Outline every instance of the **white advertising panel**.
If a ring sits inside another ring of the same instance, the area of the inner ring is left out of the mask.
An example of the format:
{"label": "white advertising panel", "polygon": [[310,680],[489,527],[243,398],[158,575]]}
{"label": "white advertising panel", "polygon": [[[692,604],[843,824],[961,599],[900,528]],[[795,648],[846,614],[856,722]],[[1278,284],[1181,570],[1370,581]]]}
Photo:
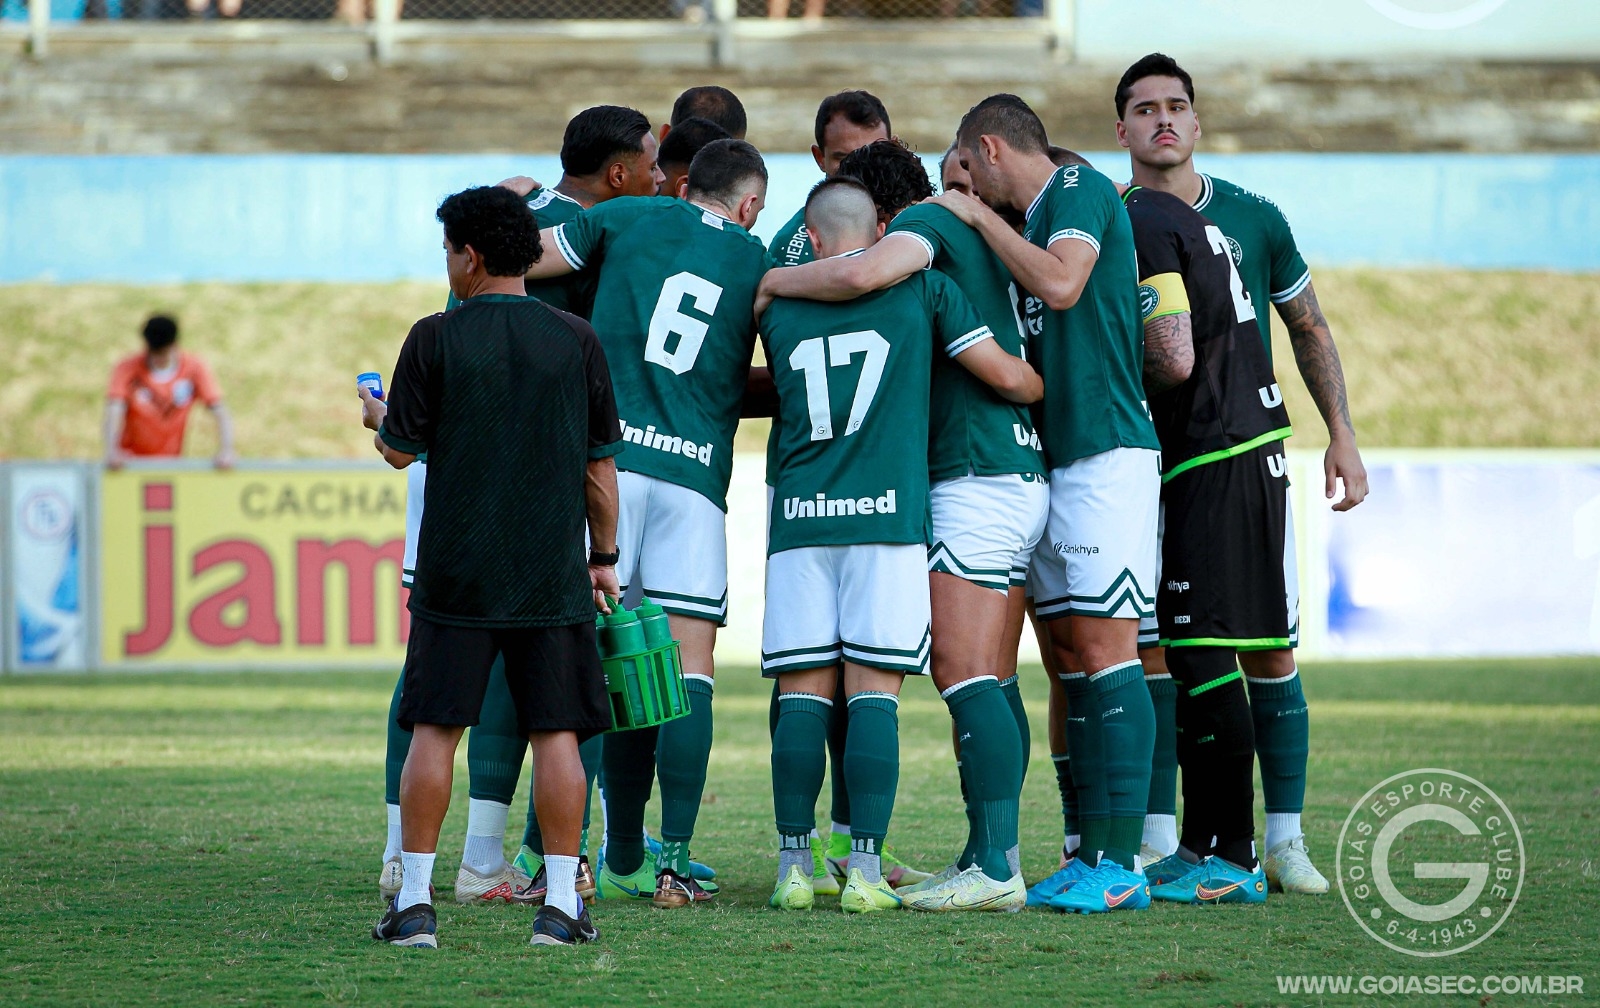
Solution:
{"label": "white advertising panel", "polygon": [[1592,453],[1465,453],[1368,461],[1371,494],[1361,506],[1326,523],[1326,635],[1318,651],[1324,657],[1419,657],[1600,654],[1600,457]]}
{"label": "white advertising panel", "polygon": [[69,465],[21,465],[10,468],[8,587],[12,603],[6,635],[11,665],[20,670],[84,670],[88,659],[88,607],[85,600],[86,514],[85,484],[81,468]]}

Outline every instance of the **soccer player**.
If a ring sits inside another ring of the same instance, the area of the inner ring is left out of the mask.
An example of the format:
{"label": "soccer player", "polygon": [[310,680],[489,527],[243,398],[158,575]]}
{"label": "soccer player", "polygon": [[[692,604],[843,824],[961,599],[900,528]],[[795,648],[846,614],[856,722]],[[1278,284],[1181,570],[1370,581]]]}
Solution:
{"label": "soccer player", "polygon": [[[754,348],[753,300],[770,258],[749,231],[764,204],[767,174],[759,152],[744,140],[712,141],[690,166],[687,201],[663,196],[607,202],[542,236],[561,253],[536,263],[529,275],[548,277],[579,270],[597,271],[598,289],[593,321],[611,364],[625,439],[634,446],[622,462],[618,573],[629,600],[645,596],[663,606],[681,650],[692,712],[659,727],[609,734],[603,760],[606,789],[606,859],[597,880],[600,897],[648,898],[664,909],[712,899],[715,891],[693,878],[688,850],[703,791],[712,736],[713,646],[727,611],[725,510],[733,440]],[[662,790],[662,849],[659,858],[646,858],[642,820],[658,764]]]}
{"label": "soccer player", "polygon": [[[1325,497],[1333,499],[1342,481],[1344,495],[1332,507],[1345,512],[1363,501],[1369,487],[1349,412],[1344,375],[1329,326],[1319,306],[1310,275],[1282,212],[1269,199],[1194,170],[1193,150],[1202,133],[1195,109],[1193,79],[1171,58],[1155,52],[1134,63],[1121,78],[1116,93],[1118,140],[1130,150],[1134,184],[1171,193],[1192,205],[1221,230],[1229,246],[1245,293],[1256,307],[1256,322],[1270,362],[1271,338],[1270,301],[1286,326],[1298,369],[1328,429],[1329,445],[1324,455]],[[1292,650],[1298,638],[1298,592],[1291,513],[1288,517],[1283,553],[1290,627],[1287,645],[1240,652],[1253,715],[1267,817],[1265,866],[1270,885],[1288,893],[1326,893],[1329,883],[1310,861],[1301,825],[1309,744],[1307,707]]]}
{"label": "soccer player", "polygon": [[[814,124],[814,143],[810,152],[825,178],[834,177],[843,158],[851,152],[877,140],[887,139],[893,134],[888,114],[881,100],[865,90],[842,91],[823,100],[817,111]],[[792,266],[812,261],[814,254],[806,228],[803,207],[779,229],[769,246],[773,258],[779,266]]]}
{"label": "soccer player", "polygon": [[663,143],[673,130],[692,117],[703,118],[716,124],[734,139],[746,139],[747,115],[742,102],[730,89],[716,85],[705,85],[688,88],[674,102],[669,123],[662,125],[659,138]]}
{"label": "soccer player", "polygon": [[[918,271],[901,283],[840,303],[779,298],[762,314],[761,331],[779,401],[763,639],[762,674],[778,678],[780,697],[772,760],[775,812],[780,839],[780,866],[771,906],[801,910],[814,904],[811,842],[838,673],[842,659],[848,728],[844,762],[852,800],[851,851],[840,907],[849,914],[894,909],[902,903],[883,875],[881,852],[894,802],[898,773],[898,695],[904,675],[926,673],[930,647],[924,518],[928,489],[929,390],[936,347],[1013,401],[1027,403],[1042,394],[1042,382],[1026,361],[1006,353],[954,283],[938,271]],[[875,243],[881,226],[871,195],[858,180],[842,176],[819,183],[806,202],[806,223],[815,247],[824,257],[849,256]],[[959,683],[973,703],[987,697],[990,726],[1015,741],[1015,726],[992,678]]]}
{"label": "soccer player", "polygon": [[464,728],[478,722],[493,663],[501,655],[520,730],[534,749],[536,801],[546,827],[548,894],[534,921],[532,944],[575,945],[598,937],[575,887],[584,781],[578,742],[609,727],[610,718],[594,635],[594,613],[616,589],[615,572],[601,556],[583,560],[585,531],[594,543],[613,543],[616,529],[615,455],[623,445],[604,355],[588,323],[525,296],[523,273],[540,254],[537,223],[522,201],[504,188],[486,186],[451,195],[439,207],[451,288],[464,304],[415,324],[400,351],[387,404],[362,388],[363,418],[386,462],[403,469],[431,448],[435,484],[422,522],[410,608],[413,615],[398,720],[414,734],[401,779],[403,885],[371,934],[394,945],[437,947],[430,883],[440,827],[449,806],[454,757]]}
{"label": "soccer player", "polygon": [[658,161],[665,180],[659,190],[659,195],[686,198],[688,169],[695,155],[706,145],[715,140],[729,138],[729,132],[710,120],[698,117],[690,117],[677,124],[661,143]]}
{"label": "soccer player", "polygon": [[[1160,447],[1145,405],[1141,379],[1142,342],[1132,230],[1113,183],[1089,167],[1054,165],[1043,125],[1026,103],[1014,95],[994,95],[970,109],[958,129],[958,152],[979,200],[952,191],[936,200],[978,231],[1030,297],[1024,303],[1030,350],[1045,378],[1039,432],[1050,473],[1050,510],[1043,548],[1035,550],[1029,574],[1038,616],[1049,623],[1052,648],[1064,673],[1069,710],[1067,735],[1081,807],[1082,838],[1071,874],[1082,878],[1049,900],[1057,909],[1090,912],[1144,908],[1150,901],[1138,858],[1148,796],[1154,729],[1153,710],[1136,651],[1138,620],[1153,608]],[[1025,229],[1018,235],[992,207],[1024,212]]]}
{"label": "soccer player", "polygon": [[1256,322],[1256,306],[1243,288],[1223,232],[1186,203],[1170,194],[1134,186],[1124,193],[1138,254],[1142,313],[1145,321],[1145,382],[1162,447],[1163,487],[1162,581],[1156,599],[1167,667],[1177,688],[1175,744],[1185,795],[1182,838],[1176,852],[1146,868],[1154,899],[1178,902],[1264,902],[1267,883],[1255,851],[1253,811],[1254,741],[1250,707],[1236,658],[1241,649],[1287,644],[1290,632],[1282,558],[1288,482],[1282,441],[1291,431]]}
{"label": "soccer player", "polygon": [[[953,360],[945,357],[933,366],[929,453],[931,535],[928,562],[932,618],[931,674],[954,719],[969,826],[967,843],[956,862],[935,876],[899,890],[909,908],[945,911],[1018,909],[1026,898],[1016,854],[1017,807],[1027,761],[1028,722],[1017,687],[1015,664],[1024,604],[1022,584],[1033,548],[1043,532],[1049,492],[1028,410],[1001,397]],[[944,208],[919,202],[933,193],[921,159],[896,140],[880,140],[854,151],[841,162],[840,174],[863,182],[888,228],[884,238],[860,255],[831,258],[767,274],[762,289],[777,296],[840,300],[887,288],[931,266],[949,277],[978,310],[998,346],[1012,356],[1023,357],[1024,344],[1009,274],[979,236]]]}
{"label": "soccer player", "polygon": [[[504,857],[504,833],[527,744],[518,729],[501,662],[497,660],[492,670],[481,719],[468,734],[469,804],[467,833],[454,893],[460,903],[537,903],[543,899],[542,848],[531,790],[522,847],[513,863]],[[563,176],[555,187],[538,189],[530,178],[516,177],[500,184],[523,197],[540,226],[551,227],[571,219],[584,209],[620,195],[647,195],[660,180],[648,118],[636,110],[615,106],[595,106],[577,114],[566,126],[561,151]],[[400,884],[400,777],[412,737],[396,721],[403,674],[391,699],[386,760],[387,839],[379,885],[384,900],[392,899]],[[407,471],[407,521],[402,586],[412,588],[417,544],[424,508],[427,465],[425,452]],[[587,317],[593,301],[593,285],[589,277],[572,277],[550,281],[526,281],[526,293],[547,304]],[[600,765],[601,736],[595,736],[579,748],[591,787]],[[595,888],[584,841],[579,876],[579,891],[591,896]],[[446,311],[462,303],[452,291]]]}

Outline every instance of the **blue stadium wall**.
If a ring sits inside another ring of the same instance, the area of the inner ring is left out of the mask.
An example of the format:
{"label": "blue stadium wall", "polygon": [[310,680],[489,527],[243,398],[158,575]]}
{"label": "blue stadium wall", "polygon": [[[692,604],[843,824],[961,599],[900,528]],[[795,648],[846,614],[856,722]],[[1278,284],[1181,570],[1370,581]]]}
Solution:
{"label": "blue stadium wall", "polygon": [[[434,207],[443,194],[522,173],[553,183],[560,169],[554,156],[186,155],[132,157],[0,156],[0,282],[382,281],[443,275]],[[1272,197],[1285,210],[1307,259],[1320,264],[1542,269],[1600,271],[1600,155],[1297,154],[1202,155],[1200,168]],[[766,238],[799,206],[818,172],[808,155],[772,155],[770,200],[756,231]],[[1094,163],[1117,179],[1127,177],[1126,154],[1091,154]]]}

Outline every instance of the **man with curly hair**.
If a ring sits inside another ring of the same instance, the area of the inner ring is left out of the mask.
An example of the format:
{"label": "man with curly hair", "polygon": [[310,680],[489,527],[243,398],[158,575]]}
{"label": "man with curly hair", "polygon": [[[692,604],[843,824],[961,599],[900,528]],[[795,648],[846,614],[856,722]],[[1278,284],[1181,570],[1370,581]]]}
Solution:
{"label": "man with curly hair", "polygon": [[[618,594],[614,557],[617,528],[616,454],[623,446],[605,353],[587,322],[527,296],[523,277],[542,251],[535,217],[519,196],[499,186],[464,190],[439,205],[449,281],[461,307],[417,321],[402,346],[386,402],[361,389],[365,425],[376,431],[375,447],[389,464],[403,470],[428,451],[432,478],[421,526],[410,608],[413,618],[396,722],[414,733],[400,782],[402,885],[372,933],[374,939],[409,947],[438,947],[430,884],[439,832],[449,805],[454,757],[464,729],[478,723],[493,664],[500,654],[520,731],[534,751],[536,810],[543,830],[548,892],[533,925],[532,944],[574,945],[598,937],[575,887],[586,780],[577,746],[611,725],[595,639],[594,611]],[[585,531],[596,550],[585,559]]]}
{"label": "man with curly hair", "polygon": [[[969,825],[968,841],[958,858],[938,875],[900,890],[906,907],[932,911],[1021,909],[1025,896],[1017,853],[1018,807],[1030,732],[1016,681],[1017,646],[1023,621],[1023,580],[1032,551],[1043,530],[1048,499],[1041,457],[1027,408],[1008,401],[949,358],[933,366],[929,458],[931,528],[927,557],[932,607],[932,675],[953,716]],[[921,159],[898,141],[881,139],[844,157],[838,174],[860,179],[872,196],[886,237],[862,253],[770,272],[762,283],[764,294],[838,301],[888,287],[931,267],[947,275],[974,306],[1002,349],[1014,356],[1026,356],[1010,274],[973,230],[941,206],[922,203],[933,191]]]}

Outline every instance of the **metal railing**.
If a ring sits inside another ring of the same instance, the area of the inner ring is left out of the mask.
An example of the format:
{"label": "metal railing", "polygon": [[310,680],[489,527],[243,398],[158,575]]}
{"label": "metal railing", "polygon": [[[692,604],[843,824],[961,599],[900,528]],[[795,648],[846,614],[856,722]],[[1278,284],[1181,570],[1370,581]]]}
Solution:
{"label": "metal railing", "polygon": [[954,23],[980,21],[1036,33],[1043,45],[1065,57],[1070,51],[1077,0],[0,0],[0,25],[27,22],[27,51],[37,59],[48,55],[52,30],[123,24],[164,25],[294,22],[346,27],[367,33],[375,59],[389,61],[405,33],[430,28],[446,30],[453,24],[494,22],[509,30],[540,31],[560,30],[576,22],[605,22],[616,26],[608,30],[637,32],[655,30],[703,34],[712,43],[716,62],[729,62],[736,37],[765,38],[845,27],[844,22],[861,19],[934,29]]}

